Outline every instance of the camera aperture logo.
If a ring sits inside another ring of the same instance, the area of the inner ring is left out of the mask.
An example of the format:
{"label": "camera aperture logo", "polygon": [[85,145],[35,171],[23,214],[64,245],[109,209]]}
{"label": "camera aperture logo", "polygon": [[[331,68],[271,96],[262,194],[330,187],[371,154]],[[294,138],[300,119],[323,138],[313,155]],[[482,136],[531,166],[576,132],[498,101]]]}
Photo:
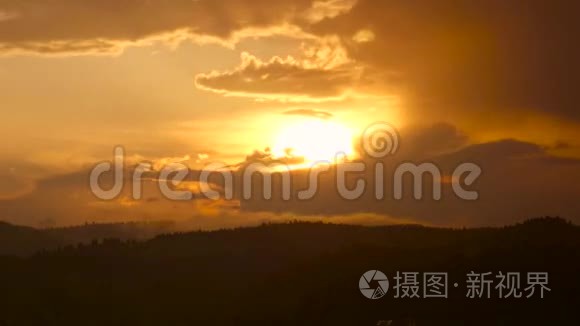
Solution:
{"label": "camera aperture logo", "polygon": [[387,276],[383,272],[376,270],[370,270],[362,275],[359,281],[359,288],[361,292],[366,298],[375,300],[381,298],[385,296],[389,288],[389,282]]}

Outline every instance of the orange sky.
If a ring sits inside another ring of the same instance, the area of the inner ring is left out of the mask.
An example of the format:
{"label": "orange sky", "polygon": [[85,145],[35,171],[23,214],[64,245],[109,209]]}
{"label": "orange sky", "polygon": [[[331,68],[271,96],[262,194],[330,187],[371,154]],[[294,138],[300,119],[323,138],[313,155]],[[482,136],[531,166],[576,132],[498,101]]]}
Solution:
{"label": "orange sky", "polygon": [[256,150],[272,148],[280,154],[285,146],[294,146],[318,160],[316,145],[304,140],[293,142],[292,133],[305,133],[301,125],[322,124],[329,147],[346,147],[341,136],[347,131],[356,137],[370,122],[386,121],[411,134],[427,133],[433,125],[445,124],[466,139],[449,149],[434,136],[428,146],[453,151],[477,144],[513,139],[539,147],[547,158],[574,161],[578,156],[580,114],[576,102],[578,75],[578,45],[571,35],[578,30],[575,4],[561,1],[548,5],[538,0],[510,6],[502,1],[457,5],[451,0],[417,6],[413,3],[364,0],[289,1],[243,0],[197,1],[168,1],[60,0],[53,4],[40,0],[20,1],[0,0],[0,92],[2,116],[0,134],[0,177],[5,180],[0,197],[14,199],[35,191],[40,180],[83,171],[96,162],[111,159],[114,145],[122,145],[133,160],[182,161],[197,168],[213,160],[235,165]]}

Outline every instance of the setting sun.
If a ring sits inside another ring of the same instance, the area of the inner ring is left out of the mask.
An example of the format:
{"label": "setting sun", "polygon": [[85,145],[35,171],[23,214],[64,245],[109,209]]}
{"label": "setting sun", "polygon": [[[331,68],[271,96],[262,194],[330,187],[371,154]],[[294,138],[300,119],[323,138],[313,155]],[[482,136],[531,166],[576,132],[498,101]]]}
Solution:
{"label": "setting sun", "polygon": [[304,158],[306,162],[327,161],[333,162],[338,154],[343,153],[350,157],[353,153],[353,132],[348,128],[335,122],[320,120],[307,120],[292,124],[282,129],[276,139],[272,151],[275,157],[282,157],[290,155]]}

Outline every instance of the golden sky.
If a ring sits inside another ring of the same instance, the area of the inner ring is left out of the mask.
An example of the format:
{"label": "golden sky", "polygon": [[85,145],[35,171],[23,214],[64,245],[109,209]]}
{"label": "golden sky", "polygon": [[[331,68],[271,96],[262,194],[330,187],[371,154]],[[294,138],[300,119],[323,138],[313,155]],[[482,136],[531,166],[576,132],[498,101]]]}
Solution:
{"label": "golden sky", "polygon": [[[533,176],[561,168],[550,166],[531,171],[540,162],[562,162],[576,174],[580,116],[576,101],[578,82],[577,4],[566,1],[549,2],[535,0],[517,3],[495,0],[480,3],[464,1],[291,0],[285,1],[247,0],[21,0],[0,0],[0,92],[2,116],[0,132],[0,177],[4,179],[0,194],[13,211],[7,219],[32,224],[44,219],[17,210],[15,201],[34,194],[47,179],[80,173],[98,161],[111,159],[114,146],[122,144],[131,158],[156,162],[183,161],[197,169],[209,160],[237,164],[257,150],[272,149],[275,155],[282,155],[286,147],[294,147],[295,153],[314,159],[326,158],[336,149],[355,152],[348,142],[374,121],[387,121],[401,130],[403,144],[425,157],[486,144],[519,144],[486,151],[482,161],[518,156],[522,147],[526,158],[533,156],[538,160],[525,165]],[[558,213],[577,212],[576,207],[549,209],[569,204],[568,199],[544,205],[535,212]],[[550,179],[553,184],[575,195],[578,188]],[[402,218],[417,218],[417,212],[388,212]],[[523,196],[522,202],[539,195]],[[519,175],[516,183],[528,177]],[[469,209],[456,215],[469,215]]]}

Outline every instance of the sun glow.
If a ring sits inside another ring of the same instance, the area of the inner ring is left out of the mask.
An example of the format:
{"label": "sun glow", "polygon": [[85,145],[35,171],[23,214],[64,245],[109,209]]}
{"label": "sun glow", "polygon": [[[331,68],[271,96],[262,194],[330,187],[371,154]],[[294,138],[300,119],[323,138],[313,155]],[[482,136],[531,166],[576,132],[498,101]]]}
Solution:
{"label": "sun glow", "polygon": [[353,143],[353,132],[348,128],[335,122],[323,120],[307,120],[291,124],[280,131],[272,149],[272,152],[275,157],[283,157],[288,156],[303,157],[306,163],[310,163],[320,161],[334,162],[337,155],[344,153],[348,158],[352,156],[354,152]]}

